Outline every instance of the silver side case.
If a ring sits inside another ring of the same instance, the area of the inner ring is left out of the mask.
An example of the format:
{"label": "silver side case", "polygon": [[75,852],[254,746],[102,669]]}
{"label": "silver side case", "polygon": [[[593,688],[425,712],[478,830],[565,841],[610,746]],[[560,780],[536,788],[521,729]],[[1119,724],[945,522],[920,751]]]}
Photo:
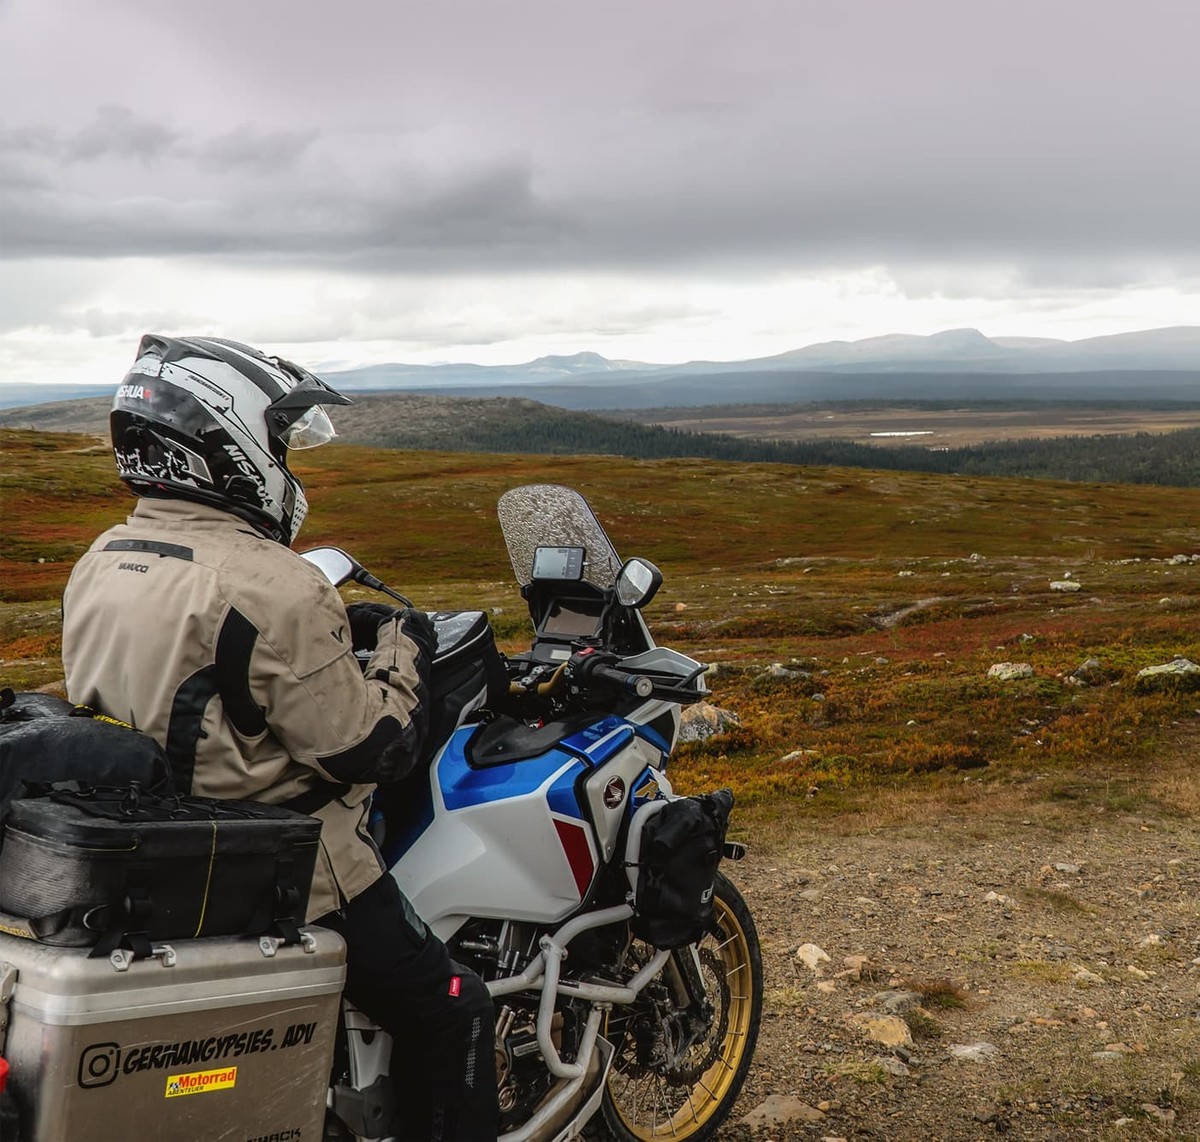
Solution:
{"label": "silver side case", "polygon": [[89,959],[87,949],[55,948],[0,933],[0,963],[12,969],[6,1056],[12,1068],[10,1087],[20,1104],[29,1142],[119,1142],[144,1137],[164,1142],[320,1139],[344,972],[344,944],[336,933],[312,927],[303,945],[283,946],[269,939],[206,939],[159,947],[154,958],[131,962],[123,956]]}

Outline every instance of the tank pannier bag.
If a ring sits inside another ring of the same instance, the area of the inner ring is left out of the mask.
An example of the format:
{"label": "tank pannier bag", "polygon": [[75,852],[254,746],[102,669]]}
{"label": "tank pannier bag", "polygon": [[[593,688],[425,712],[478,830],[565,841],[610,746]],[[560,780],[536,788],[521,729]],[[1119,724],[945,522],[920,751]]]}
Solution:
{"label": "tank pannier bag", "polygon": [[144,956],[154,941],[229,935],[277,935],[293,941],[304,921],[321,829],[319,820],[259,802],[148,794],[136,787],[52,791],[46,796],[13,801],[0,856],[0,911],[26,920],[35,937],[48,944],[69,947],[96,945],[95,955],[106,954],[120,945]]}
{"label": "tank pannier bag", "polygon": [[24,785],[76,781],[95,786],[127,786],[136,781],[149,793],[171,793],[172,787],[167,759],[159,744],[147,735],[102,718],[87,709],[49,695],[37,693],[15,693],[7,688],[0,692],[0,823],[4,822],[10,802],[25,794]]}
{"label": "tank pannier bag", "polygon": [[715,876],[722,854],[734,795],[726,788],[708,794],[651,803],[640,808],[630,827],[630,860],[635,891],[635,915],[630,924],[634,936],[659,948],[678,948],[701,940],[714,916],[713,896]]}
{"label": "tank pannier bag", "polygon": [[475,711],[494,703],[507,692],[508,680],[503,658],[496,648],[494,634],[486,614],[478,611],[440,612],[431,615],[438,638],[437,650],[432,663],[430,683],[430,723],[421,761],[428,762],[458,727]]}

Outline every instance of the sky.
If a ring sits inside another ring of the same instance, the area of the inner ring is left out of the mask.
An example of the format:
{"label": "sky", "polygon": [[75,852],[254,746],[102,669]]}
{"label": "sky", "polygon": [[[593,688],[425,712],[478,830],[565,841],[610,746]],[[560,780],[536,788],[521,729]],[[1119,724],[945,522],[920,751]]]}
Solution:
{"label": "sky", "polygon": [[576,350],[650,362],[758,357],[816,342],[971,326],[990,334],[1077,338],[1200,321],[1200,152],[1193,123],[1200,100],[1200,6],[1192,0],[534,0],[104,0],[0,0],[0,381],[119,382],[143,331],[230,336],[323,370],[387,361],[507,363]]}

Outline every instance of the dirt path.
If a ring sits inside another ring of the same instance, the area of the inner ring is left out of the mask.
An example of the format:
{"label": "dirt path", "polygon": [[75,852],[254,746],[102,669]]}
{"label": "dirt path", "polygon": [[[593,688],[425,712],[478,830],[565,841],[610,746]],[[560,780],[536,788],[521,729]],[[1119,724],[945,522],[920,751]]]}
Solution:
{"label": "dirt path", "polygon": [[[1200,924],[1200,825],[1182,815],[1121,813],[1101,804],[1068,808],[1033,799],[992,814],[984,803],[967,813],[917,805],[907,821],[866,831],[859,816],[806,825],[749,821],[748,834],[767,834],[731,872],[751,904],[760,930],[768,995],[756,1064],[737,1113],[743,1115],[773,1096],[798,1100],[800,1117],[760,1129],[758,1138],[977,1139],[998,1134],[1034,1139],[1200,1137]],[[808,943],[830,958],[805,948],[816,969],[797,959],[797,948]],[[749,1137],[745,1127],[729,1126],[721,1137]]]}

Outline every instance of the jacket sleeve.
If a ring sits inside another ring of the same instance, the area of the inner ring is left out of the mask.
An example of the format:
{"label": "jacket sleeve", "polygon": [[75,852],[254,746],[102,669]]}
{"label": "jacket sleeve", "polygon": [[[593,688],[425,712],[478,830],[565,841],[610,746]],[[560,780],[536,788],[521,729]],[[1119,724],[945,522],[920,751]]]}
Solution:
{"label": "jacket sleeve", "polygon": [[248,674],[251,704],[261,710],[266,727],[296,761],[317,771],[325,780],[340,784],[360,785],[395,780],[408,774],[419,758],[429,720],[428,701],[429,657],[419,642],[406,634],[399,619],[381,624],[377,648],[363,672],[353,652],[345,614],[339,595],[330,588],[318,591],[307,606],[296,607],[280,627],[258,631]]}

